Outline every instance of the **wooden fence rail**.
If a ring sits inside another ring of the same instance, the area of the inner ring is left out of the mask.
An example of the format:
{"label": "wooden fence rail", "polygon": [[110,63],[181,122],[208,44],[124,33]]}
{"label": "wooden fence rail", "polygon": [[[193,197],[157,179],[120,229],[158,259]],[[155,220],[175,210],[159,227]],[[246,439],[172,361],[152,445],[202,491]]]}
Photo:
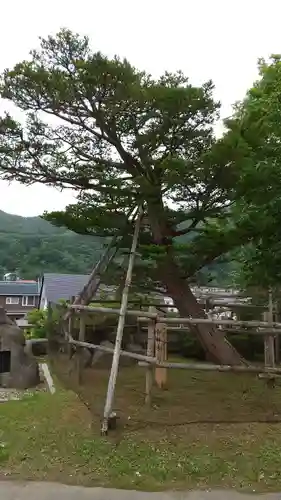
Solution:
{"label": "wooden fence rail", "polygon": [[[207,302],[211,308],[217,307],[216,308],[220,307],[223,312],[228,308],[240,309],[238,308],[247,309],[253,309],[261,311],[267,310],[268,306],[266,305],[258,305],[250,303],[244,302],[225,302],[223,299],[219,300],[213,300],[212,298]],[[152,307],[159,308],[163,309],[176,308],[174,304],[161,303],[153,301],[149,302],[145,301],[138,304],[136,300],[129,300],[128,303],[129,304],[139,305],[141,307]],[[91,304],[115,304],[118,302],[116,299],[104,299],[100,298],[98,299],[92,299]],[[196,301],[200,304],[204,306],[206,303],[206,299],[200,299],[200,298]],[[275,308],[273,312],[278,312]]]}
{"label": "wooden fence rail", "polygon": [[[175,317],[164,317],[152,312],[137,310],[126,310],[126,316],[130,316],[137,317],[139,322],[146,322],[151,319],[167,324],[185,324],[192,325],[203,324],[227,326],[256,327],[254,328],[267,328],[275,330],[281,330],[281,322],[256,321],[252,320],[247,321],[227,319],[225,320],[217,319],[197,318]],[[67,309],[75,310],[81,313],[84,312],[88,314],[94,314],[96,313],[108,315],[115,315],[119,316],[120,310],[115,308],[111,308],[77,305],[68,305]]]}
{"label": "wooden fence rail", "polygon": [[[87,342],[71,339],[68,340],[71,345],[75,345],[79,347],[84,347],[90,349],[95,349],[103,352],[112,354],[114,353],[114,349],[109,347],[94,344]],[[127,351],[123,350],[120,351],[120,356],[122,356],[149,363],[153,363],[156,358]]]}
{"label": "wooden fence rail", "polygon": [[[158,362],[157,358],[121,350],[120,352],[120,356],[128,357],[140,361],[138,365],[147,367],[147,364],[151,364],[155,366],[159,366],[161,368],[181,369],[194,370],[213,371],[224,372],[238,372],[242,373],[245,372],[258,373],[281,374],[281,368],[246,365],[233,366],[227,365],[220,365],[197,363],[188,363],[166,362]],[[103,346],[81,341],[77,341],[73,339],[69,339],[70,344],[83,347],[94,349],[113,354],[115,349]]]}
{"label": "wooden fence rail", "polygon": [[[176,369],[195,370],[206,371],[229,372],[245,373],[247,372],[259,374],[259,373],[274,374],[279,374],[281,377],[281,368],[257,366],[249,365],[251,366],[243,365],[234,366],[230,365],[218,365],[198,363],[187,363],[165,362],[159,363],[156,359],[148,361],[156,366],[164,368]],[[146,367],[148,362],[143,362],[139,361],[139,366]]]}
{"label": "wooden fence rail", "polygon": [[[243,327],[264,328],[268,328],[278,334],[278,330],[281,330],[281,322],[256,321],[252,320],[247,321],[227,319],[225,320],[217,319],[197,318],[175,317],[165,317],[165,318],[158,316],[157,320],[169,325],[170,324],[176,324],[193,325],[202,324],[222,326],[236,326]],[[144,323],[148,321],[143,315],[138,317],[138,322]],[[261,332],[263,335],[264,333],[262,330]]]}

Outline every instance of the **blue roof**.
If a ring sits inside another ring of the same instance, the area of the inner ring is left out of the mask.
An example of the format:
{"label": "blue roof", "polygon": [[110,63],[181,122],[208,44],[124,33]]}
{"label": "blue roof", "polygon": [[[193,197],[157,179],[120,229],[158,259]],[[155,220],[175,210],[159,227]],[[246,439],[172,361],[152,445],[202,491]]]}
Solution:
{"label": "blue roof", "polygon": [[39,295],[39,290],[38,283],[36,282],[32,282],[10,281],[0,281],[0,295],[5,296],[26,296],[30,295],[33,296]]}

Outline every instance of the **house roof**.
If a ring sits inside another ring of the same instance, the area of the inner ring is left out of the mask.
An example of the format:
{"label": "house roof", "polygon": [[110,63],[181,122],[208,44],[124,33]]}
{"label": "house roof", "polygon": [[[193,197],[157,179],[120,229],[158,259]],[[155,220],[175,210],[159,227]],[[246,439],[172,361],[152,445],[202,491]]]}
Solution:
{"label": "house roof", "polygon": [[61,299],[68,300],[72,297],[77,295],[88,281],[89,275],[62,274],[61,274],[47,273],[43,275],[41,287],[40,298],[41,298],[43,288],[44,286],[45,297],[48,302],[57,303]]}
{"label": "house roof", "polygon": [[0,281],[0,295],[5,296],[27,296],[29,295],[34,296],[39,295],[38,283],[36,281],[32,282],[12,281]]}
{"label": "house roof", "polygon": [[[40,297],[40,303],[41,301],[43,288],[44,286],[44,295],[48,302],[57,303],[60,299],[69,300],[80,293],[89,280],[90,275],[63,274],[47,273],[43,275],[41,284]],[[115,286],[109,286],[102,284],[97,292],[96,297],[100,297],[100,293],[105,293],[109,294],[113,299],[116,288]]]}

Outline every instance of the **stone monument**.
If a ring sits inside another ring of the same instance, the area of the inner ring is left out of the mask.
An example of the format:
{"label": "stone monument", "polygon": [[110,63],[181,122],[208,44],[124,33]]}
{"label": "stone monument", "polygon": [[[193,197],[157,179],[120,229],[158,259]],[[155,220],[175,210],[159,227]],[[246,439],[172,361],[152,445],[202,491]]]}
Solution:
{"label": "stone monument", "polygon": [[[20,389],[26,389],[35,386],[40,383],[39,369],[38,364],[33,356],[25,351],[25,339],[23,331],[7,316],[4,309],[0,307],[0,354],[6,355],[9,360],[8,364],[9,372],[5,366],[5,372],[0,374],[0,387]],[[7,360],[2,364],[7,366]]]}

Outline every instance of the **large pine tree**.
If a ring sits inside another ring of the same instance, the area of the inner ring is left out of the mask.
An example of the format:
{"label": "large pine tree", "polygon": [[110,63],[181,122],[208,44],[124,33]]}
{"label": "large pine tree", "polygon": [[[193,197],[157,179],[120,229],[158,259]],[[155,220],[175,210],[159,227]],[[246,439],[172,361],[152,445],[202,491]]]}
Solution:
{"label": "large pine tree", "polygon": [[[190,290],[189,279],[205,266],[237,244],[237,240],[244,235],[245,227],[236,228],[228,220],[237,172],[235,165],[235,155],[240,155],[226,142],[215,142],[213,126],[218,115],[219,105],[213,98],[213,84],[208,82],[199,87],[193,86],[181,72],[174,74],[166,73],[156,80],[144,72],[138,71],[125,60],[109,59],[100,53],[92,53],[88,40],[63,29],[57,36],[41,40],[41,50],[32,52],[30,59],[18,64],[3,75],[2,96],[12,102],[27,114],[24,128],[7,116],[2,119],[2,137],[1,162],[2,176],[7,179],[16,179],[25,183],[36,182],[77,189],[78,205],[69,206],[64,214],[51,214],[49,218],[79,232],[111,236],[121,227],[129,210],[141,203],[145,210],[147,230],[142,236],[146,245],[143,249],[144,256],[150,264],[145,269],[149,279],[162,284],[173,299],[182,316],[204,317],[205,313]],[[216,328],[205,324],[197,326],[196,332],[204,348],[216,362],[231,364],[242,363],[239,355]]]}

